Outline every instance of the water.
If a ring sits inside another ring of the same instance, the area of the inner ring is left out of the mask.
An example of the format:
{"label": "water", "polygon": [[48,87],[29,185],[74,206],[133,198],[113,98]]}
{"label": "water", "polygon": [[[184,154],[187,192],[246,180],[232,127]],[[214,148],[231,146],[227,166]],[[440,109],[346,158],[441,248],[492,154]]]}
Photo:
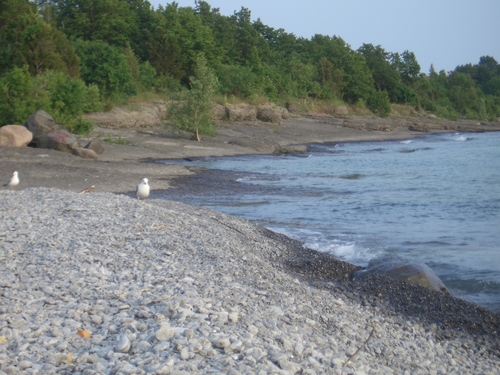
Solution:
{"label": "water", "polygon": [[454,295],[500,312],[500,133],[459,133],[434,135],[403,141],[365,142],[313,145],[309,153],[283,156],[259,155],[198,159],[184,164],[205,168],[206,172],[189,179],[181,188],[165,192],[167,198],[207,206],[220,211],[254,220],[273,230],[304,241],[308,247],[328,252],[341,259],[364,267],[372,257],[385,254],[394,254],[424,262],[432,268]]}

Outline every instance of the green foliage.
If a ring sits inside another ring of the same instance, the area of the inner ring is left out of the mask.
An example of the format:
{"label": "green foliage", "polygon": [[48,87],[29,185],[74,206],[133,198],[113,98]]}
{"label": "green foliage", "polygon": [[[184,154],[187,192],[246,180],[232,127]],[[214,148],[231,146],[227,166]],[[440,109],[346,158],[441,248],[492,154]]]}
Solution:
{"label": "green foliage", "polygon": [[104,42],[99,41],[95,42],[89,42],[80,40],[75,43],[77,53],[81,59],[82,64],[81,73],[81,77],[87,85],[94,84],[98,87],[103,97],[106,98],[128,97],[136,93],[136,87],[134,83],[133,75],[127,57],[120,48],[112,46]]}
{"label": "green foliage", "polygon": [[21,124],[34,112],[38,109],[50,107],[50,94],[40,84],[40,80],[36,81],[30,75],[28,66],[26,65],[22,68],[14,67],[4,75],[0,81],[0,125],[11,124]]}
{"label": "green foliage", "polygon": [[249,67],[234,65],[229,65],[221,64],[217,69],[217,74],[220,87],[219,88],[219,93],[230,96],[236,96],[244,98],[247,98],[256,92],[256,88],[258,85],[256,76]]}
{"label": "green foliage", "polygon": [[346,79],[345,80],[345,85],[343,91],[343,99],[348,102],[354,104],[360,100],[366,100],[371,97],[374,90],[373,85],[372,73],[371,72],[366,64],[364,57],[356,53],[352,52],[348,55],[348,59],[344,69]]}
{"label": "green foliage", "polygon": [[137,13],[131,11],[132,5],[128,1],[118,0],[54,0],[53,2],[57,4],[56,23],[70,38],[75,39],[80,38],[89,41],[102,41],[114,46],[125,47],[131,36],[138,32]]}
{"label": "green foliage", "polygon": [[38,13],[36,4],[27,0],[2,0],[0,7],[0,74],[3,74],[14,67],[21,67],[28,64],[30,73],[34,75],[47,70],[55,70],[64,72],[72,76],[79,76],[79,60],[70,44],[63,33],[44,21]]}
{"label": "green foliage", "polygon": [[374,113],[382,117],[386,117],[390,115],[391,109],[389,97],[388,93],[385,91],[374,91],[368,99],[366,103],[368,108]]}
{"label": "green foliage", "polygon": [[99,89],[96,85],[92,84],[86,86],[86,91],[84,100],[81,104],[81,109],[84,113],[97,112],[103,110],[103,104],[100,98],[100,94]]}
{"label": "green foliage", "polygon": [[201,141],[200,135],[215,135],[213,120],[213,98],[216,92],[218,83],[215,73],[208,67],[206,58],[201,54],[196,61],[195,75],[190,77],[191,89],[186,92],[182,101],[172,101],[167,110],[170,120],[175,127],[194,133],[197,140]]}
{"label": "green foliage", "polygon": [[417,80],[420,73],[420,66],[414,53],[409,51],[404,51],[401,55],[398,53],[391,54],[390,60],[391,64],[396,70],[399,74],[401,78],[403,84],[412,87]]}
{"label": "green foliage", "polygon": [[142,90],[150,90],[154,87],[157,76],[156,71],[149,62],[149,61],[144,62],[146,63],[141,63],[139,67],[139,83]]}
{"label": "green foliage", "polygon": [[[82,111],[101,110],[104,103],[108,109],[119,103],[124,104],[136,93],[143,95],[145,90],[175,93],[191,87],[190,77],[196,76],[197,57],[202,53],[206,58],[206,65],[215,71],[220,81],[217,95],[238,96],[245,100],[290,101],[308,102],[312,99],[323,106],[325,101],[343,102],[355,106],[370,102],[377,109],[385,102],[379,92],[386,92],[391,103],[408,104],[447,118],[497,119],[500,114],[500,65],[492,56],[481,56],[478,63],[459,66],[452,72],[436,72],[432,66],[428,74],[421,73],[415,54],[409,51],[392,53],[379,46],[364,43],[356,52],[339,36],[314,35],[309,40],[268,26],[259,19],[253,21],[251,11],[243,6],[228,17],[205,1],[194,1],[194,7],[181,7],[175,2],[154,8],[148,0],[0,0],[0,80],[7,85],[2,86],[0,109],[11,119],[20,118],[41,106],[57,111],[69,125],[80,101]],[[63,83],[55,72],[63,74],[67,82]]]}
{"label": "green foliage", "polygon": [[0,113],[1,125],[22,123],[37,110],[42,109],[51,114],[58,123],[76,131],[80,133],[89,129],[89,125],[79,119],[86,110],[98,110],[101,106],[97,87],[88,87],[79,79],[70,77],[61,72],[47,71],[34,77],[30,75],[28,66],[26,65],[22,68],[13,68],[0,79],[0,85],[3,89],[0,93]]}
{"label": "green foliage", "polygon": [[68,119],[70,120],[65,123],[65,126],[71,133],[85,135],[89,133],[93,130],[93,124],[91,121],[78,117],[80,118],[72,119]]}

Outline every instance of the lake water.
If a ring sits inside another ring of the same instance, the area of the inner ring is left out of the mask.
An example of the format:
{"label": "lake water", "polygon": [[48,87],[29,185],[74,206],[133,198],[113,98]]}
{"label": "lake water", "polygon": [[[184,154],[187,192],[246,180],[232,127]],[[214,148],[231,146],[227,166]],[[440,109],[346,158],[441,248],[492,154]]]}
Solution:
{"label": "lake water", "polygon": [[209,207],[219,211],[253,220],[270,229],[303,241],[308,247],[333,254],[338,258],[365,267],[369,260],[378,255],[394,254],[423,262],[432,268],[454,295],[496,311],[500,311],[500,132],[485,133],[457,133],[430,135],[403,141],[364,142],[312,145],[310,152],[304,154],[266,155],[208,158],[177,162],[206,169],[206,171],[186,180],[180,189],[173,189],[163,192],[166,198]]}

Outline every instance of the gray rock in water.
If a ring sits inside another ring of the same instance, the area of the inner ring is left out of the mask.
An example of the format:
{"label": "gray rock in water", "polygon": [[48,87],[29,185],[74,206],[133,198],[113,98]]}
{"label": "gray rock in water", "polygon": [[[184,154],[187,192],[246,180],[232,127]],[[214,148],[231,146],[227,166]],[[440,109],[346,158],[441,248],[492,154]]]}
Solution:
{"label": "gray rock in water", "polygon": [[354,272],[353,276],[355,280],[359,280],[371,274],[377,274],[386,276],[412,284],[419,285],[432,290],[443,292],[449,294],[448,290],[436,274],[432,270],[432,269],[423,263],[409,260],[398,256],[383,256],[372,259],[369,263],[366,269]]}

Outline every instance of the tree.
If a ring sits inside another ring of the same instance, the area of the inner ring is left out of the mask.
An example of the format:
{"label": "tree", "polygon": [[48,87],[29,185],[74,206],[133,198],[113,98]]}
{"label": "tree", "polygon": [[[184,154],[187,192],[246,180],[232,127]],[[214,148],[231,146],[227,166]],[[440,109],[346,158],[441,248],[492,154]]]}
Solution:
{"label": "tree", "polygon": [[0,5],[0,75],[15,67],[21,67],[28,64],[30,74],[35,75],[50,70],[62,71],[74,77],[78,77],[80,62],[73,48],[63,33],[52,26],[41,18],[35,4],[25,0],[1,0]]}
{"label": "tree", "polygon": [[396,53],[391,55],[391,65],[397,70],[401,77],[402,82],[406,85],[411,87],[415,82],[418,78],[421,69],[419,64],[414,53],[406,50],[402,54]]}
{"label": "tree", "polygon": [[388,94],[391,101],[395,102],[399,102],[397,95],[397,90],[400,83],[400,76],[396,68],[389,63],[389,54],[380,45],[374,46],[371,44],[364,44],[357,50],[365,57],[367,65],[372,72],[375,88],[379,91],[386,91]]}
{"label": "tree", "polygon": [[372,76],[365,59],[362,55],[354,51],[352,51],[348,56],[344,67],[345,77],[345,85],[343,89],[343,97],[347,102],[355,104],[360,99],[366,100],[371,97],[372,93],[374,92]]}
{"label": "tree", "polygon": [[195,76],[190,77],[190,90],[185,93],[184,100],[172,102],[169,106],[168,111],[170,119],[174,126],[180,129],[193,132],[198,142],[201,142],[201,134],[214,135],[213,113],[213,97],[217,89],[218,81],[213,71],[208,67],[206,58],[201,54],[196,60]]}
{"label": "tree", "polygon": [[368,108],[374,113],[382,117],[386,117],[390,114],[391,110],[390,102],[389,97],[386,91],[376,91],[368,98],[367,103]]}
{"label": "tree", "polygon": [[80,40],[75,43],[77,52],[81,58],[82,63],[81,76],[87,85],[94,84],[98,86],[100,91],[104,98],[120,97],[127,97],[136,93],[136,88],[134,84],[132,73],[126,57],[120,48],[112,46],[102,41],[86,41]]}
{"label": "tree", "polygon": [[131,9],[127,1],[117,0],[51,0],[51,2],[56,4],[58,11],[56,14],[57,24],[68,37],[75,38],[81,38],[85,40],[98,41],[103,41],[109,44],[121,47],[125,47],[126,43],[130,41],[131,36],[138,34],[137,19],[137,12]]}

